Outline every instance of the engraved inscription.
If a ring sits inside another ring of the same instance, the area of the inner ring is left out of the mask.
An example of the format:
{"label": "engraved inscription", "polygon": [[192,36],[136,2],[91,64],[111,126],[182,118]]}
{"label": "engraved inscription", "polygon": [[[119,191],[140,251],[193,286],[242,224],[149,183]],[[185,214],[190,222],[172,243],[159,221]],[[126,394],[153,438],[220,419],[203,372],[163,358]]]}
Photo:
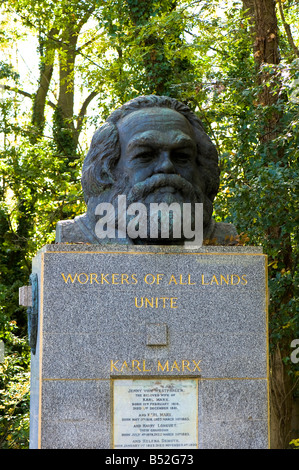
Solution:
{"label": "engraved inscription", "polygon": [[197,448],[198,444],[197,428],[198,416],[198,388],[196,379],[118,379],[113,381],[113,446],[118,449],[131,448],[162,448],[167,449],[176,448]]}

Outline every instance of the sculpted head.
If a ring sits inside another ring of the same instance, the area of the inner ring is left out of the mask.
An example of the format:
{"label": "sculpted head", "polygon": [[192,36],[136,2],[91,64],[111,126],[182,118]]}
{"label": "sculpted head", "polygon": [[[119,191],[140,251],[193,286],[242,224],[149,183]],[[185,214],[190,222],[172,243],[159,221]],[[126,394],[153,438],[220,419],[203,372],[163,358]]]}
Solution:
{"label": "sculpted head", "polygon": [[96,205],[101,202],[114,202],[118,195],[125,194],[129,203],[142,202],[146,204],[153,202],[165,202],[169,205],[173,202],[204,202],[204,226],[208,225],[212,216],[213,202],[219,187],[218,155],[215,147],[205,132],[201,123],[194,113],[185,105],[172,98],[150,95],[133,99],[112,113],[107,120],[94,134],[89,151],[84,162],[82,172],[82,185],[89,215],[93,218]]}

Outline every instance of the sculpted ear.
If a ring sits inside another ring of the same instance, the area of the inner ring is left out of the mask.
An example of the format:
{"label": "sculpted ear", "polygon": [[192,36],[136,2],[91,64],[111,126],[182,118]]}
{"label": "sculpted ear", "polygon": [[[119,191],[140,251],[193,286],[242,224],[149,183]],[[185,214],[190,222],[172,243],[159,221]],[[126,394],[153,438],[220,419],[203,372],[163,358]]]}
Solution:
{"label": "sculpted ear", "polygon": [[117,129],[115,125],[106,121],[103,126],[96,131],[92,139],[90,147],[83,164],[82,171],[82,176],[81,180],[85,199],[86,201],[91,196],[97,196],[104,190],[109,188],[114,183],[113,170],[119,158],[120,154]]}

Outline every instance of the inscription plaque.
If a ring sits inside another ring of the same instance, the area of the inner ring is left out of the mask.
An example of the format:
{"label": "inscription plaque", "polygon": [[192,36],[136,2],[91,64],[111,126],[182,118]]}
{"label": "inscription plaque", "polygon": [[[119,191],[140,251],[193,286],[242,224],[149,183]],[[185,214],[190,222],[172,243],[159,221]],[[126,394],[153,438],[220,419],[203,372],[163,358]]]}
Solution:
{"label": "inscription plaque", "polygon": [[113,448],[163,448],[167,449],[178,448],[198,448],[198,381],[194,379],[114,379],[113,384]]}

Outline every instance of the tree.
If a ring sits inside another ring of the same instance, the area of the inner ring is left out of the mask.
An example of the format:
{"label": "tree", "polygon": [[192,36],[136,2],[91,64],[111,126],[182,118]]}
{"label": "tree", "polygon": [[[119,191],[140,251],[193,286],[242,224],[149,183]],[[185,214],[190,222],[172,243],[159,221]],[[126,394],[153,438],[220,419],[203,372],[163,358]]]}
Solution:
{"label": "tree", "polygon": [[[279,47],[279,37],[278,22],[276,12],[276,2],[272,0],[255,1],[249,0],[244,0],[244,8],[249,11],[250,16],[256,74],[256,82],[259,87],[259,92],[257,98],[257,105],[263,108],[263,120],[259,135],[260,144],[258,148],[266,154],[264,164],[268,170],[274,170],[277,177],[292,165],[287,142],[281,142],[280,137],[285,130],[287,107],[287,95],[283,89],[282,70],[279,66],[281,62]],[[279,448],[284,448],[290,438],[292,411],[292,395],[293,383],[282,360],[288,355],[290,339],[281,337],[279,341],[272,350],[271,359],[271,409],[273,438],[272,447]],[[270,261],[273,265],[269,268],[271,278],[277,277],[278,270],[290,273],[294,273],[294,248],[292,238],[292,231],[287,230],[285,226],[288,219],[293,218],[289,211],[295,207],[286,206],[280,213],[279,220],[273,220],[266,229],[266,235],[270,248]],[[282,309],[294,296],[294,285],[287,283],[279,296],[279,304],[277,292],[270,308],[270,314],[273,320],[279,316]],[[284,17],[282,3],[278,3],[283,19]],[[296,53],[296,45],[291,41],[292,48]],[[290,30],[287,28],[288,38],[292,38]]]}

